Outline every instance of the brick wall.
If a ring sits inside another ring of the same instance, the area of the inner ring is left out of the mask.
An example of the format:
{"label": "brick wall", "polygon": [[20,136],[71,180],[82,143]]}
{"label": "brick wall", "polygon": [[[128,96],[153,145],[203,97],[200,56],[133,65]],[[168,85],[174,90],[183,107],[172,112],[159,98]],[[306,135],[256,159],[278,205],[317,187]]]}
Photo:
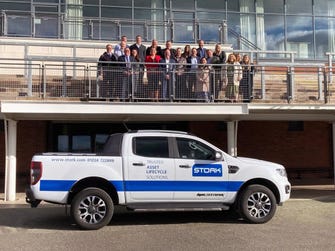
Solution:
{"label": "brick wall", "polygon": [[[47,122],[39,121],[18,121],[17,126],[17,184],[16,188],[18,192],[23,192],[26,185],[29,181],[29,174],[30,162],[32,157],[34,153],[42,152],[46,151],[47,141]],[[0,136],[0,193],[4,193],[4,185],[5,163],[5,137],[4,131],[1,131]]]}
{"label": "brick wall", "polygon": [[20,174],[29,173],[30,163],[32,156],[36,153],[45,152],[47,148],[47,122],[41,121],[19,121],[17,125],[17,173]]}
{"label": "brick wall", "polygon": [[261,121],[263,122],[239,122],[238,139],[238,155],[249,156],[257,158],[264,159],[280,163],[284,165],[288,168],[293,168],[302,167],[306,168],[327,167],[332,166],[332,135],[331,124],[324,122],[304,122],[304,131],[288,131],[288,122],[278,122],[280,121],[267,122]]}
{"label": "brick wall", "polygon": [[[289,174],[298,169],[308,169],[316,171],[312,173],[306,172],[305,176],[318,177],[326,177],[332,174],[332,131],[331,124],[327,122],[303,122],[304,127],[302,131],[288,131],[289,122],[285,121],[240,121],[238,124],[238,139],[237,146],[238,156],[256,158],[276,162],[282,164],[286,167]],[[198,136],[207,140],[225,151],[227,148],[227,133],[223,125],[225,122],[190,122],[190,131]],[[319,173],[315,169],[320,169]]]}
{"label": "brick wall", "polygon": [[[316,168],[332,170],[332,131],[331,124],[326,122],[304,122],[304,131],[288,131],[288,122],[278,121],[240,121],[238,125],[238,155],[242,156],[262,159],[279,163],[284,165],[288,171],[298,168],[307,169],[314,169]],[[17,158],[18,188],[20,192],[27,182],[31,157],[36,153],[47,151],[48,135],[48,122],[42,121],[19,121],[17,135]],[[190,132],[208,141],[226,151],[227,147],[227,132],[225,122],[189,122],[189,129]],[[0,158],[0,192],[2,191],[5,166],[4,132],[0,132],[0,139]],[[319,177],[325,175],[320,173],[313,173],[310,177]]]}

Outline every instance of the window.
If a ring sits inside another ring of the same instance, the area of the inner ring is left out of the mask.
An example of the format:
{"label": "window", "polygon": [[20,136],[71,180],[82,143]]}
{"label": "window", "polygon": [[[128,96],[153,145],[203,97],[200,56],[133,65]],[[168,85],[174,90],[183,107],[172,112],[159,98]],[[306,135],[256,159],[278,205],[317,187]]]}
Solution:
{"label": "window", "polygon": [[123,8],[107,7],[103,7],[101,10],[101,15],[102,17],[115,18],[120,18],[131,19],[132,17],[132,9],[130,8]]}
{"label": "window", "polygon": [[239,1],[233,0],[227,0],[227,7],[228,11],[234,11],[238,12],[239,10]]}
{"label": "window", "polygon": [[[225,13],[223,12],[197,12],[197,18],[200,20],[220,20],[221,22],[220,24],[223,22],[221,21],[225,19]],[[218,27],[217,28],[218,30]]]}
{"label": "window", "polygon": [[135,137],[133,140],[133,152],[134,154],[146,157],[168,158],[169,156],[168,138],[166,137]]}
{"label": "window", "polygon": [[287,28],[287,51],[297,51],[297,58],[306,58],[313,55],[313,28],[312,17],[302,16],[287,16],[287,23],[290,24]]}
{"label": "window", "polygon": [[12,15],[7,17],[8,27],[8,35],[19,36],[31,36],[31,16],[26,16]]}
{"label": "window", "polygon": [[219,2],[216,0],[208,0],[204,1],[197,1],[197,8],[204,9],[219,10],[217,9],[224,10],[225,8],[225,1],[221,1]]}
{"label": "window", "polygon": [[102,152],[104,146],[108,137],[108,135],[106,134],[96,134],[95,137],[95,152]]}
{"label": "window", "polygon": [[300,132],[304,131],[304,122],[302,121],[292,121],[288,122],[288,131],[292,132],[296,132],[300,131]]}
{"label": "window", "polygon": [[218,30],[219,24],[207,23],[199,23],[200,38],[206,41],[207,42],[215,42],[219,41],[219,35]]}
{"label": "window", "polygon": [[99,0],[83,0],[83,4],[85,5],[86,4],[99,5]]}
{"label": "window", "polygon": [[335,8],[335,4],[334,0],[318,0],[316,5],[316,2],[314,2],[315,12],[316,15],[329,16],[334,16]]}
{"label": "window", "polygon": [[312,14],[312,0],[287,0],[287,13],[292,14]]}
{"label": "window", "polygon": [[176,0],[172,0],[172,8],[175,9],[179,9],[194,10],[194,5],[195,1],[193,0],[182,0],[184,1]]}
{"label": "window", "polygon": [[162,8],[163,6],[162,0],[158,0],[154,1],[150,0],[135,0],[134,2],[134,6],[136,7],[140,7],[151,8],[153,6],[157,8]]}
{"label": "window", "polygon": [[188,159],[192,159],[211,160],[215,160],[215,151],[204,144],[200,142],[196,141],[192,139],[177,138],[177,143],[179,155],[179,158]]}
{"label": "window", "polygon": [[117,6],[129,6],[131,7],[132,5],[131,0],[112,0],[114,1],[106,0],[101,0],[101,5],[112,6],[110,5]]}
{"label": "window", "polygon": [[135,9],[134,12],[134,18],[136,19],[147,20],[145,19],[150,20],[152,12],[155,12],[148,9]]}
{"label": "window", "polygon": [[60,1],[58,0],[35,0],[32,2],[38,2],[51,3],[57,3]]}
{"label": "window", "polygon": [[315,33],[316,53],[316,57],[321,59],[324,58],[325,53],[333,50],[331,49],[335,47],[335,19],[333,18],[315,18]]}
{"label": "window", "polygon": [[87,135],[78,135],[72,137],[72,152],[89,153],[91,152],[91,137]]}
{"label": "window", "polygon": [[[279,15],[264,15],[264,24],[266,49],[269,50],[284,50],[284,44],[285,40],[284,35],[284,17]],[[272,55],[270,54],[266,56],[272,56],[276,54]]]}
{"label": "window", "polygon": [[57,37],[58,35],[58,22],[57,17],[45,16],[47,17],[36,16],[34,20],[36,37]]}
{"label": "window", "polygon": [[[274,1],[261,1],[263,2],[264,10],[265,13],[284,13],[284,5],[283,0],[278,0]],[[262,2],[258,2],[258,4],[260,3]]]}
{"label": "window", "polygon": [[30,3],[21,3],[5,2],[1,2],[0,5],[0,9],[3,10],[7,10],[24,11],[30,11],[31,7]]}
{"label": "window", "polygon": [[[105,144],[104,143],[102,154],[103,152],[103,155],[117,156],[121,156],[121,149],[122,145],[123,135],[122,133],[118,133],[110,136]],[[102,139],[105,137],[102,137],[107,135],[100,135],[100,140],[105,142],[106,141]],[[96,142],[97,142],[98,136],[97,134],[96,138]],[[96,152],[98,152],[97,150]]]}
{"label": "window", "polygon": [[83,16],[86,17],[99,17],[99,7],[97,6],[83,6]]}
{"label": "window", "polygon": [[67,135],[59,135],[58,138],[57,143],[58,141],[57,151],[60,152],[68,152],[69,150],[69,136]]}

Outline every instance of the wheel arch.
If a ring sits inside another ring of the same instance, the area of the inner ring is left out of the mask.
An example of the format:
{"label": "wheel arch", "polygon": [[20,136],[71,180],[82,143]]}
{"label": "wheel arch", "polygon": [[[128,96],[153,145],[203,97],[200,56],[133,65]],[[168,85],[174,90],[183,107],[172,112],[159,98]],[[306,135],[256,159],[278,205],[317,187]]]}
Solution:
{"label": "wheel arch", "polygon": [[67,203],[70,204],[77,193],[78,193],[84,189],[90,187],[95,188],[99,188],[103,190],[110,195],[115,205],[119,204],[119,200],[116,188],[114,187],[112,183],[105,179],[100,177],[88,177],[81,180],[77,181],[71,189],[68,196]]}
{"label": "wheel arch", "polygon": [[246,188],[251,185],[262,185],[266,187],[272,191],[276,199],[276,203],[279,204],[280,202],[280,193],[277,187],[274,183],[269,180],[261,178],[254,178],[256,179],[252,179],[244,183],[239,190],[236,198],[238,199]]}

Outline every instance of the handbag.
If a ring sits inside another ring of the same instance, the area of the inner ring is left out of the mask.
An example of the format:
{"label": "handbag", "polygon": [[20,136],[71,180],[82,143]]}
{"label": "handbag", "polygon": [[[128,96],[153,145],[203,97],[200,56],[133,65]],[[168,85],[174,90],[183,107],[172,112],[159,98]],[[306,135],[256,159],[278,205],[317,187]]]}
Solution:
{"label": "handbag", "polygon": [[224,90],[220,90],[218,93],[218,99],[221,100],[225,99],[226,97],[225,91]]}

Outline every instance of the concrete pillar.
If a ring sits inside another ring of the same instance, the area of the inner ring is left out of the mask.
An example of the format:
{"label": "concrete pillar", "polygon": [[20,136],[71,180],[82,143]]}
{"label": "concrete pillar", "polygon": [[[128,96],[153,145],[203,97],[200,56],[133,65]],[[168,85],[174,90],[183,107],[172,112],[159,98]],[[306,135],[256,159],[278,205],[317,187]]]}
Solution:
{"label": "concrete pillar", "polygon": [[227,123],[227,153],[233,156],[237,156],[237,135],[238,121],[230,121],[228,122]]}
{"label": "concrete pillar", "polygon": [[5,120],[5,125],[6,157],[6,161],[5,184],[5,200],[8,201],[14,201],[16,198],[16,155],[17,133],[17,121],[9,120]]}

